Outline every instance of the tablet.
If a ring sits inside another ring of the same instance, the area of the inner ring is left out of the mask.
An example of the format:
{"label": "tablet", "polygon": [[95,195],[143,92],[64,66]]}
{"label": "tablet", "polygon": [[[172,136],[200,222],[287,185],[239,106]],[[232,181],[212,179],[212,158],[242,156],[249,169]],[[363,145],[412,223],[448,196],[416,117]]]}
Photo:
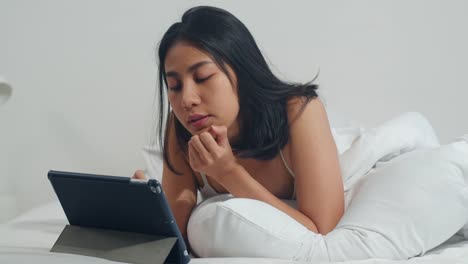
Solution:
{"label": "tablet", "polygon": [[160,182],[154,179],[144,180],[132,179],[128,177],[122,177],[59,171],[48,171],[48,177],[61,204],[70,225],[140,233],[178,238],[176,244],[168,257],[168,261],[174,261],[178,263],[188,263],[190,259],[185,243],[165,196]]}

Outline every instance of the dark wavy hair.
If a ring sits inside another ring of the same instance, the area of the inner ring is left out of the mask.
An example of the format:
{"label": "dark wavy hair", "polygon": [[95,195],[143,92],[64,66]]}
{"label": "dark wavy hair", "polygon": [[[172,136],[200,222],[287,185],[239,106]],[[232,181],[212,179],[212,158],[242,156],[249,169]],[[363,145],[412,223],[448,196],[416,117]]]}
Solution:
{"label": "dark wavy hair", "polygon": [[[304,84],[286,82],[279,79],[273,74],[263,56],[250,32],[243,23],[230,13],[222,9],[208,6],[198,6],[189,9],[183,14],[181,22],[173,23],[165,33],[159,44],[159,113],[158,132],[159,146],[162,147],[163,158],[173,172],[179,175],[169,160],[168,149],[168,137],[171,126],[171,121],[174,121],[177,141],[185,155],[187,156],[187,144],[192,136],[184,127],[170,110],[170,106],[165,99],[167,86],[164,63],[168,50],[179,41],[184,41],[209,54],[217,65],[228,77],[232,81],[225,65],[229,65],[236,75],[239,101],[239,134],[234,142],[230,142],[232,150],[236,156],[244,158],[253,158],[263,160],[272,160],[289,140],[289,130],[287,110],[287,103],[290,98],[300,97],[305,99],[301,112],[309,101],[318,96],[315,91],[319,87],[313,83],[317,76],[311,81]],[[165,134],[161,133],[165,122]]]}

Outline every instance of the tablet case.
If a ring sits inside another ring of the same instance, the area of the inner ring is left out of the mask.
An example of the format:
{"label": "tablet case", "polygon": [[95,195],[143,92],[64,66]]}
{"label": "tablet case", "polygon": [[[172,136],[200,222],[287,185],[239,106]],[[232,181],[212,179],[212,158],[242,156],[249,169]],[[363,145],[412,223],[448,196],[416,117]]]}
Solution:
{"label": "tablet case", "polygon": [[[114,261],[134,263],[171,263],[165,260],[177,241],[177,237],[171,237],[148,235],[143,234],[110,230],[82,227],[70,225],[66,225],[61,234],[50,251],[60,253],[76,254],[102,258]],[[173,263],[180,263],[175,261]]]}
{"label": "tablet case", "polygon": [[147,181],[136,180],[125,177],[121,177],[54,171],[49,171],[48,176],[64,210],[70,225],[66,225],[50,252],[55,252],[75,254],[97,257],[115,261],[134,263],[188,263],[190,259],[185,244],[166,200],[160,184],[157,180],[151,179]]}

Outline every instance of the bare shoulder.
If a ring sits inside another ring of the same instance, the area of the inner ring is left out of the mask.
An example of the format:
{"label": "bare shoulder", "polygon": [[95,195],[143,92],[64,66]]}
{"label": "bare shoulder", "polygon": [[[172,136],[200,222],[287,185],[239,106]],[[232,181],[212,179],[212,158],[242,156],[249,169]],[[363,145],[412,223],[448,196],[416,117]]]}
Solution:
{"label": "bare shoulder", "polygon": [[[323,104],[319,98],[314,98],[307,102],[305,97],[294,97],[288,101],[287,105],[287,109],[289,124],[291,126],[295,125],[299,120],[306,121],[310,121],[309,117],[316,116],[314,117],[321,116],[323,121],[323,117],[326,117],[326,111]],[[326,121],[328,122],[328,118]]]}

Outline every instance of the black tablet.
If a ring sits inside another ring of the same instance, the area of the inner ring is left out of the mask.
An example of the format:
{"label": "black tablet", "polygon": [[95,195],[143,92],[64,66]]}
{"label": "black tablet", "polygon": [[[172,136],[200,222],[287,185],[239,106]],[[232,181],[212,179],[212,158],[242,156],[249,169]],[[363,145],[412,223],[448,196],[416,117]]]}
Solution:
{"label": "black tablet", "polygon": [[178,238],[175,246],[168,257],[168,261],[179,263],[188,263],[190,259],[184,240],[179,230],[164,194],[161,184],[156,179],[142,180],[132,179],[128,177],[123,177],[56,171],[48,171],[48,177],[59,200],[70,224],[75,226],[97,228],[139,233]]}

